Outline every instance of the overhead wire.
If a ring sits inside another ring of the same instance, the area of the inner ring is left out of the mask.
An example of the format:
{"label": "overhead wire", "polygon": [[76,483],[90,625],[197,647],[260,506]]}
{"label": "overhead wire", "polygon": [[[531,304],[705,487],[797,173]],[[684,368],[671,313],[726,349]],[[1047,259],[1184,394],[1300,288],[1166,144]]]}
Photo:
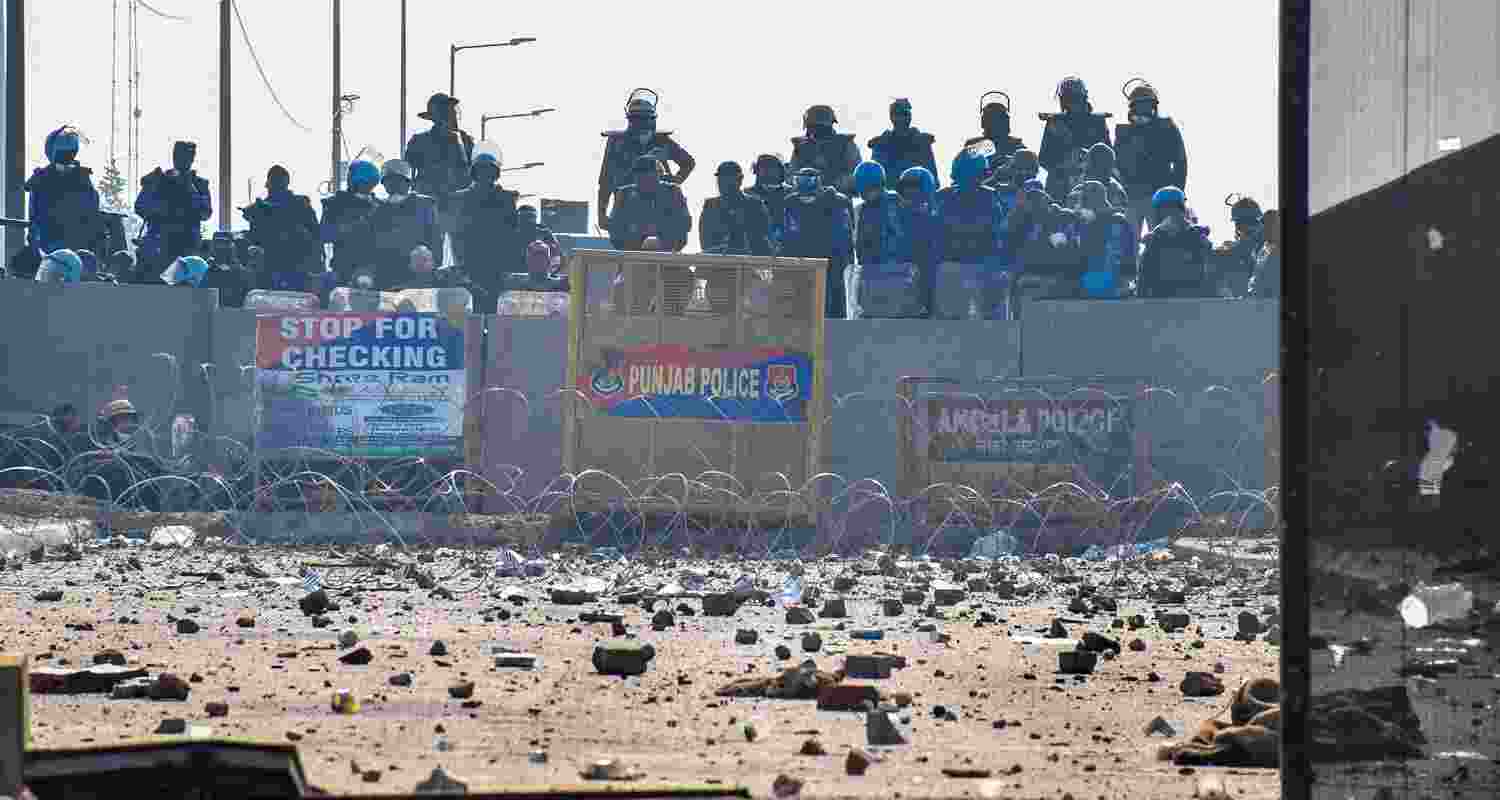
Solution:
{"label": "overhead wire", "polygon": [[249,36],[248,31],[236,2],[231,0],[230,4],[233,10],[245,43],[260,76],[268,92],[275,103],[290,123],[305,132],[310,133],[314,130],[303,124],[294,117],[279,98],[264,69]]}
{"label": "overhead wire", "polygon": [[186,16],[179,16],[166,13],[153,7],[143,0],[137,0],[137,4],[142,8],[160,17],[174,21],[190,21],[190,18]]}

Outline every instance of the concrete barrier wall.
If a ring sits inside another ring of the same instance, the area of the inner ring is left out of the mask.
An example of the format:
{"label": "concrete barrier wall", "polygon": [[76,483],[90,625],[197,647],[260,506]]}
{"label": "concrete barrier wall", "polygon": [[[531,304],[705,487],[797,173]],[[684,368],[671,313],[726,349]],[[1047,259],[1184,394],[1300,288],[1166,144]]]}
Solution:
{"label": "concrete barrier wall", "polygon": [[[0,285],[0,410],[9,415],[21,412],[45,413],[62,402],[73,402],[87,418],[111,399],[114,386],[127,385],[128,395],[148,423],[165,431],[174,412],[193,413],[200,421],[210,414],[209,394],[199,366],[213,359],[215,318],[219,315],[217,291],[141,286],[110,286],[101,284],[55,285],[8,279]],[[157,353],[169,354],[176,361],[176,370]]]}
{"label": "concrete barrier wall", "polygon": [[[829,321],[826,339],[830,401],[824,468],[852,479],[874,478],[893,490],[899,477],[897,426],[903,410],[895,392],[902,376],[928,375],[960,378],[1070,376],[1142,376],[1174,393],[1154,396],[1145,414],[1159,473],[1188,485],[1195,498],[1241,485],[1264,489],[1266,402],[1261,380],[1277,366],[1279,307],[1275,302],[1155,300],[1112,302],[1057,301],[1028,304],[1020,323],[904,320]],[[130,383],[132,400],[151,413],[190,412],[213,432],[247,440],[254,422],[250,376],[239,368],[254,361],[254,311],[217,308],[212,292],[151,287],[53,286],[15,281],[0,290],[0,412],[42,412],[68,399],[96,409],[116,383]],[[540,491],[561,472],[561,429],[566,363],[566,322],[486,317],[483,347],[471,343],[470,357],[484,354],[470,373],[471,408],[482,428],[478,462],[502,489],[512,486],[527,497]],[[183,368],[174,383],[158,352],[172,353]],[[207,377],[197,366],[215,364]],[[171,408],[171,387],[179,399]]]}

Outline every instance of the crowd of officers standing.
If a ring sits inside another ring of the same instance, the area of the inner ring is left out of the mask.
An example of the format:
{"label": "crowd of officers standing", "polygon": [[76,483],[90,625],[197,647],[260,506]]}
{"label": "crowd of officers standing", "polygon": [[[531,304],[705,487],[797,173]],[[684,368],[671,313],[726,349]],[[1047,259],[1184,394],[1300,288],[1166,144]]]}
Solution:
{"label": "crowd of officers standing", "polygon": [[[1057,85],[1058,111],[1038,115],[1045,126],[1036,151],[1012,133],[1011,100],[1002,92],[987,92],[979,102],[980,134],[965,141],[941,187],[931,135],[913,126],[913,103],[901,98],[889,105],[891,128],[868,141],[869,159],[826,104],[807,108],[789,162],[770,152],[754,158],[750,186],[739,162],[724,161],[714,170],[719,194],[704,203],[696,230],[705,253],[785,256],[828,260],[828,317],[1010,318],[1014,298],[1269,297],[1279,296],[1279,233],[1275,215],[1248,198],[1229,198],[1235,238],[1215,247],[1187,203],[1187,154],[1179,127],[1159,110],[1159,92],[1140,78],[1122,87],[1129,119],[1109,129],[1110,114],[1095,111],[1083,80],[1068,76]],[[13,276],[62,281],[93,280],[218,287],[225,305],[236,305],[251,288],[317,293],[325,303],[335,285],[382,290],[461,286],[473,292],[476,308],[490,309],[507,290],[565,291],[558,241],[517,193],[501,186],[501,152],[458,129],[455,98],[438,93],[419,116],[433,124],[410,139],[400,160],[351,162],[345,188],[321,200],[321,215],[308,197],[290,192],[290,173],[278,165],[267,171],[265,196],[240,210],[250,229],[241,237],[222,232],[205,241],[200,230],[213,213],[208,181],[194,172],[195,144],[176,142],[170,167],[145,175],[134,208],[146,227],[130,253],[116,215],[101,214],[90,171],[77,163],[80,135],[67,125],[47,135],[47,162],[29,179],[30,223],[27,246],[10,263]],[[598,222],[617,250],[682,251],[694,225],[681,186],[697,165],[669,131],[657,130],[657,93],[639,88],[626,100],[627,129],[609,131],[599,177]]]}

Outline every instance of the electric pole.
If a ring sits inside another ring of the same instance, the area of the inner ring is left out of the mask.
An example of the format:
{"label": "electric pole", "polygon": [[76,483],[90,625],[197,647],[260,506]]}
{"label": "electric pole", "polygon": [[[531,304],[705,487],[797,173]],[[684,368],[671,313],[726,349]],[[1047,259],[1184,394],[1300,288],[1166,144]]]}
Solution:
{"label": "electric pole", "polygon": [[332,130],[330,194],[337,193],[340,189],[340,163],[342,132],[341,54],[341,0],[332,0],[333,21],[332,26]]}
{"label": "electric pole", "polygon": [[232,0],[220,0],[220,23],[219,128],[219,208],[220,230],[229,231],[231,226],[232,182],[231,145],[231,44]]}
{"label": "electric pole", "polygon": [[[26,4],[23,0],[5,0],[4,32],[6,100],[5,143],[3,158],[4,188],[4,215],[12,219],[26,219],[24,183],[26,179],[26,79],[28,66],[25,52]],[[18,249],[11,244],[24,241],[24,232],[17,235],[6,233],[4,250],[0,254],[8,263],[11,252]]]}
{"label": "electric pole", "polygon": [[398,158],[403,158],[407,137],[407,0],[401,0],[400,7],[400,132],[396,150]]}

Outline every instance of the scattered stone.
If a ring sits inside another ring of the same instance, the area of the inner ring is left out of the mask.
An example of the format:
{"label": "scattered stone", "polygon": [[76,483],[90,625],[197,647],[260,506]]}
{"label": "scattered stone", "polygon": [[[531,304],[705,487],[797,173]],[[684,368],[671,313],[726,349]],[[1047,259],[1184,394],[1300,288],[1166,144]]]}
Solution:
{"label": "scattered stone", "polygon": [[339,647],[342,649],[348,649],[353,647],[359,643],[359,635],[354,630],[345,630],[340,634],[339,641]]}
{"label": "scattered stone", "polygon": [[802,625],[814,623],[814,616],[807,608],[800,606],[795,606],[787,608],[785,616],[785,622],[789,625]]}
{"label": "scattered stone", "polygon": [[830,598],[824,603],[823,607],[819,613],[819,617],[826,619],[841,619],[847,617],[847,610],[845,598]]}
{"label": "scattered stone", "polygon": [[433,642],[428,654],[435,657],[443,657],[448,655],[448,649],[445,643],[441,639]]}
{"label": "scattered stone", "polygon": [[866,713],[866,728],[867,744],[871,746],[893,746],[906,744],[906,739],[890,716],[888,712],[876,710]]}
{"label": "scattered stone", "polygon": [[205,704],[205,713],[211,718],[228,716],[229,708],[227,703],[219,701],[215,701]]}
{"label": "scattered stone", "polygon": [[332,624],[331,618],[325,615],[320,614],[318,615],[314,615],[311,619],[311,625],[316,629],[320,629],[328,627]]}
{"label": "scattered stone", "polygon": [[454,699],[465,700],[471,698],[475,689],[475,683],[471,681],[465,681],[453,685],[448,688],[449,695]]}
{"label": "scattered stone", "polygon": [[818,633],[809,631],[803,634],[801,641],[802,647],[805,652],[816,652],[820,650],[822,646],[822,641],[821,637]]}
{"label": "scattered stone", "polygon": [[34,595],[35,602],[60,602],[63,598],[64,594],[62,590],[45,590]]}
{"label": "scattered stone", "polygon": [[1069,634],[1066,628],[1060,620],[1054,618],[1051,623],[1049,630],[1047,634],[1047,638],[1069,638]]}
{"label": "scattered stone", "polygon": [[853,589],[856,584],[855,577],[844,575],[834,579],[833,586],[834,591],[841,592],[847,592]]}
{"label": "scattered stone", "polygon": [[1170,737],[1175,737],[1177,733],[1176,729],[1166,720],[1162,716],[1157,716],[1144,726],[1144,733],[1146,736],[1159,735]]}
{"label": "scattered stone", "polygon": [[1098,663],[1098,653],[1084,650],[1076,650],[1074,651],[1063,651],[1058,654],[1059,666],[1059,672],[1066,674],[1092,674]]}
{"label": "scattered stone", "polygon": [[185,733],[187,729],[187,724],[185,720],[173,718],[161,720],[154,733],[161,735],[176,735]]}
{"label": "scattered stone", "polygon": [[867,753],[857,748],[850,751],[846,757],[845,766],[846,774],[853,776],[863,776],[872,762],[872,760]]}
{"label": "scattered stone", "polygon": [[852,654],[845,657],[845,673],[850,677],[858,678],[881,679],[889,678],[892,672],[893,658],[884,655]]}
{"label": "scattered stone", "polygon": [[1158,624],[1163,631],[1169,633],[1184,629],[1190,624],[1190,618],[1188,614],[1180,612],[1171,612],[1158,615]]}
{"label": "scattered stone", "polygon": [[779,645],[775,648],[774,652],[777,658],[781,660],[785,660],[790,658],[792,654],[790,648],[783,644],[784,645]]}
{"label": "scattered stone", "polygon": [[961,602],[964,598],[965,594],[963,587],[952,585],[934,586],[933,593],[934,604],[938,606],[954,606]]}
{"label": "scattered stone", "polygon": [[187,701],[191,690],[189,683],[173,673],[161,673],[150,685],[147,690],[147,696],[154,700],[166,700]]}
{"label": "scattered stone", "polygon": [[391,676],[388,681],[391,686],[400,687],[410,687],[413,682],[413,677],[411,673],[407,672],[403,672]]}
{"label": "scattered stone", "polygon": [[942,769],[942,773],[946,776],[952,778],[977,779],[985,779],[991,777],[993,771],[986,769],[978,768],[956,767],[948,767]]}
{"label": "scattered stone", "polygon": [[899,616],[903,614],[905,610],[904,604],[900,600],[894,599],[886,599],[882,601],[883,613],[887,616]]}
{"label": "scattered stone", "polygon": [[1239,633],[1246,636],[1252,637],[1263,632],[1260,621],[1254,613],[1249,611],[1243,611],[1238,616],[1237,620]]}
{"label": "scattered stone", "polygon": [[117,650],[107,649],[96,654],[93,660],[95,664],[108,664],[122,667],[126,665],[126,657]]}
{"label": "scattered stone", "polygon": [[1117,642],[1094,632],[1086,632],[1082,638],[1078,649],[1096,653],[1111,652],[1117,654],[1121,652],[1121,645]]}
{"label": "scattered stone", "polygon": [[444,794],[461,795],[467,793],[468,785],[451,777],[440,767],[435,767],[428,778],[417,783],[414,790],[415,794]]}
{"label": "scattered stone", "polygon": [[805,741],[799,751],[799,755],[810,756],[822,756],[827,754],[826,750],[822,744],[815,738],[810,738]]}
{"label": "scattered stone", "polygon": [[552,604],[574,606],[597,602],[597,595],[582,590],[561,588],[553,588],[550,595]]}
{"label": "scattered stone", "polygon": [[500,668],[534,669],[539,659],[535,654],[527,653],[498,653],[495,659],[495,667]]}
{"label": "scattered stone", "polygon": [[655,631],[662,631],[673,626],[677,623],[674,616],[670,611],[662,610],[657,612],[652,618],[652,626]]}
{"label": "scattered stone", "polygon": [[926,594],[925,590],[917,588],[903,590],[901,598],[901,602],[908,604],[921,604],[926,598]]}
{"label": "scattered stone", "polygon": [[361,666],[369,664],[373,660],[373,656],[368,648],[362,646],[339,657],[340,662],[347,665]]}
{"label": "scattered stone", "polygon": [[615,640],[597,645],[593,653],[592,662],[600,674],[627,676],[643,674],[656,653],[653,645],[630,640]]}
{"label": "scattered stone", "polygon": [[176,628],[178,634],[197,634],[201,629],[200,625],[192,620],[188,619],[181,619],[177,621]]}
{"label": "scattered stone", "polygon": [[305,617],[322,614],[328,611],[330,607],[330,601],[325,591],[320,589],[304,596],[298,603]]}
{"label": "scattered stone", "polygon": [[1220,695],[1225,691],[1224,683],[1212,673],[1188,671],[1179,687],[1185,697],[1208,697]]}
{"label": "scattered stone", "polygon": [[362,781],[366,783],[372,783],[379,782],[382,776],[381,770],[366,770],[361,774]]}
{"label": "scattered stone", "polygon": [[733,593],[721,593],[704,595],[702,602],[704,616],[725,617],[733,616],[739,608],[739,601]]}
{"label": "scattered stone", "polygon": [[256,621],[256,617],[252,614],[242,614],[236,621],[236,626],[243,628],[251,628],[255,627]]}
{"label": "scattered stone", "polygon": [[1080,596],[1075,596],[1070,602],[1067,608],[1068,612],[1079,614],[1087,614],[1091,613],[1091,608],[1085,599]]}
{"label": "scattered stone", "polygon": [[805,781],[783,774],[779,774],[772,784],[772,796],[778,800],[791,800],[799,796]]}
{"label": "scattered stone", "polygon": [[579,615],[579,621],[585,623],[599,623],[610,624],[623,622],[623,616],[618,614],[614,614],[598,612],[585,612]]}
{"label": "scattered stone", "polygon": [[1145,641],[1139,638],[1132,639],[1128,646],[1131,651],[1138,652],[1142,652],[1146,650],[1147,646]]}
{"label": "scattered stone", "polygon": [[868,711],[878,707],[880,700],[879,690],[874,686],[868,685],[839,683],[820,688],[817,694],[817,706],[819,710],[836,711]]}
{"label": "scattered stone", "polygon": [[737,644],[746,645],[752,645],[757,643],[758,639],[758,632],[752,629],[740,629],[736,631],[735,640]]}

